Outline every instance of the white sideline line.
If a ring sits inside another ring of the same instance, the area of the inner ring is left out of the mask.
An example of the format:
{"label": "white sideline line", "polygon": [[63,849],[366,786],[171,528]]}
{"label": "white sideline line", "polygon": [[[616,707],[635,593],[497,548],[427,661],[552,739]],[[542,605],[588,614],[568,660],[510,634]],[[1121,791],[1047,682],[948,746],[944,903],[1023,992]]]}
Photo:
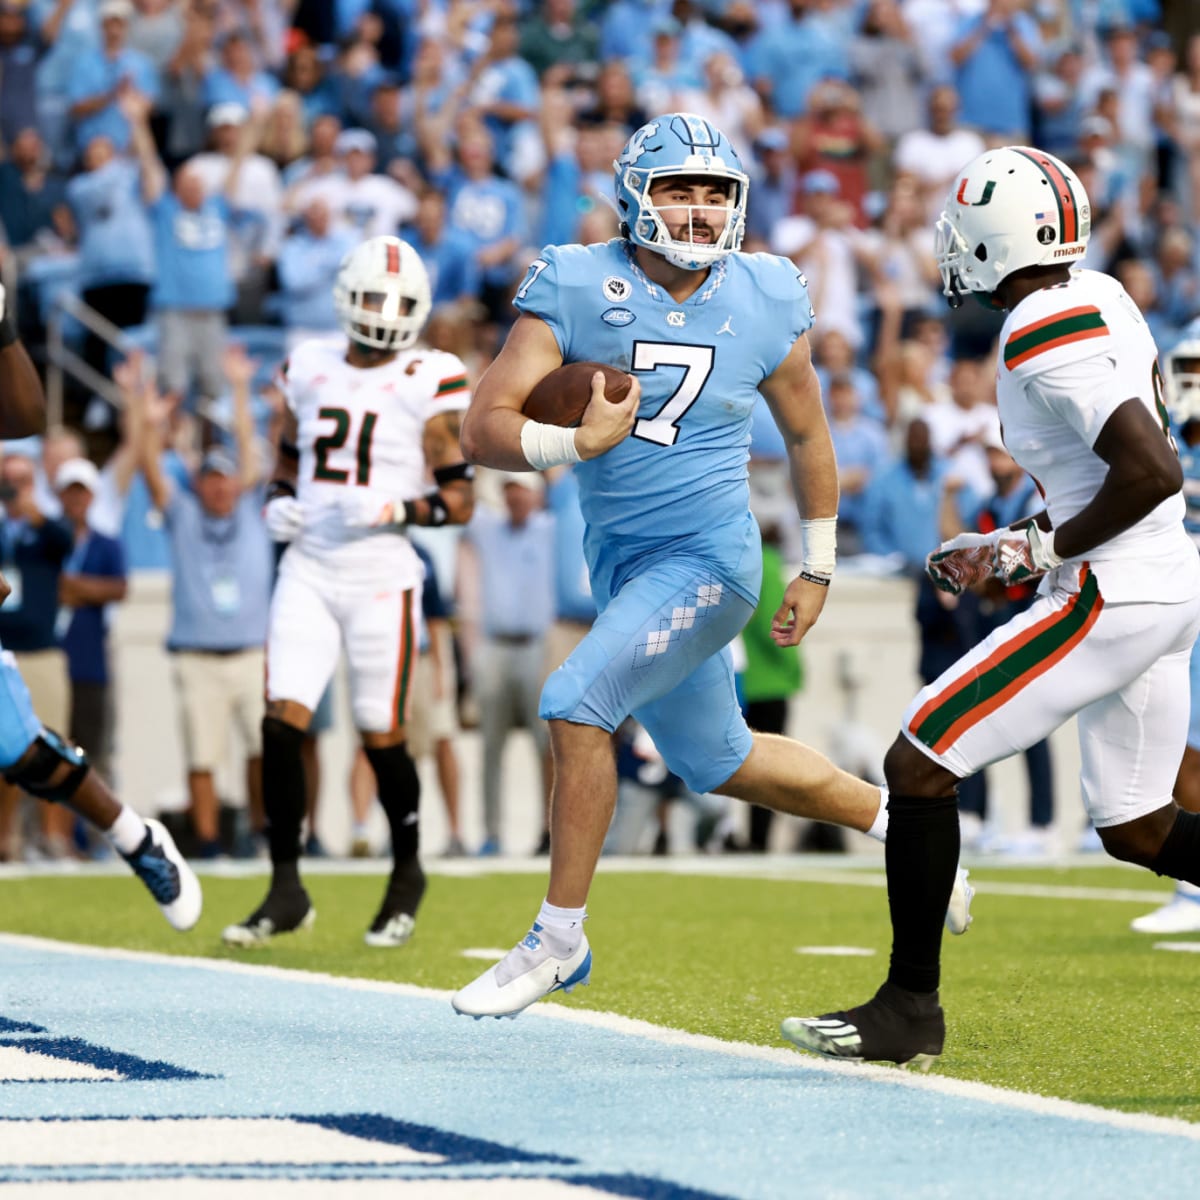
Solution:
{"label": "white sideline line", "polygon": [[[737,878],[875,888],[886,888],[886,879],[877,856],[848,856],[836,867],[811,865],[818,856],[703,856],[671,858],[601,858],[600,873],[660,874]],[[1040,899],[1085,900],[1160,905],[1170,900],[1173,891],[972,880],[977,893]],[[495,874],[546,875],[546,859],[513,859],[427,861],[422,864],[429,875],[471,878]],[[392,869],[390,860],[326,860],[304,860],[305,875],[384,875]],[[200,877],[231,878],[266,877],[270,864],[262,860],[223,861],[212,864],[201,862],[192,864]],[[1120,866],[1111,859],[1097,863],[1093,855],[1081,861],[1045,861],[1038,863],[1003,864],[977,860],[966,860],[971,869],[1056,869],[1066,866]],[[57,864],[0,864],[0,881],[61,876],[65,870]],[[103,877],[128,874],[128,868],[121,862],[71,863],[68,873],[73,877]]]}
{"label": "white sideline line", "polygon": [[[1146,1133],[1174,1136],[1200,1142],[1200,1124],[1150,1114],[1121,1112],[1092,1105],[934,1075],[917,1075],[901,1069],[865,1064],[838,1063],[786,1049],[734,1042],[667,1028],[611,1013],[571,1008],[557,1004],[541,1004],[528,1009],[524,1019],[559,1020],[673,1046],[788,1066],[793,1069],[843,1074],[1054,1117]],[[279,967],[74,944],[23,935],[0,933],[0,944],[72,955],[177,967],[188,966],[220,973],[265,977],[359,991],[449,1001],[452,991],[393,982],[343,977]]]}

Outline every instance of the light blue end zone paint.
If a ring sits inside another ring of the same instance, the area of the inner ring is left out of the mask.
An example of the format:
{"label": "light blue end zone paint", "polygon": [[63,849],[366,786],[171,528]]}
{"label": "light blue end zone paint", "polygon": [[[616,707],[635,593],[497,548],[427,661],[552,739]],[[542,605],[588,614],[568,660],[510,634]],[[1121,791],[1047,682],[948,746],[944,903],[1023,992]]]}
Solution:
{"label": "light blue end zone paint", "polygon": [[[508,1023],[457,1018],[446,999],[357,989],[324,979],[219,971],[185,961],[153,962],[71,954],[0,938],[0,1044],[37,1042],[29,1027],[200,1076],[105,1082],[9,1082],[0,1087],[0,1138],[19,1130],[16,1118],[341,1115],[365,1114],[520,1151],[538,1161],[511,1162],[502,1175],[612,1181],[613,1195],[751,1199],[896,1197],[1049,1198],[1162,1197],[1177,1200],[1200,1178],[1200,1140],[1032,1111],[879,1081],[867,1072],[810,1070],[800,1055],[763,1060],[528,1014]],[[262,1169],[263,1175],[418,1178],[432,1168],[401,1166],[375,1172],[342,1168]],[[478,1161],[432,1169],[437,1176],[496,1176],[496,1165]],[[126,1177],[169,1177],[172,1171],[142,1167]],[[31,1177],[0,1171],[0,1182]],[[86,1170],[53,1178],[94,1178]],[[634,1179],[623,1192],[615,1179]]]}

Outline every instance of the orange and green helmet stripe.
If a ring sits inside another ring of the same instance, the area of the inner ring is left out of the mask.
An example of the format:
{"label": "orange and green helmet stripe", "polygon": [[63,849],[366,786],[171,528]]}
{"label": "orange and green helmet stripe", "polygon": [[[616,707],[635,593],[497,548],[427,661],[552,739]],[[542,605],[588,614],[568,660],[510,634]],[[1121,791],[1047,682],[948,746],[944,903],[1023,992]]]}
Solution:
{"label": "orange and green helmet stripe", "polygon": [[1057,163],[1050,156],[1035,150],[1019,148],[1016,151],[1031,161],[1040,169],[1050,185],[1056,201],[1059,220],[1059,245],[1069,245],[1078,241],[1080,236],[1080,216],[1074,188]]}

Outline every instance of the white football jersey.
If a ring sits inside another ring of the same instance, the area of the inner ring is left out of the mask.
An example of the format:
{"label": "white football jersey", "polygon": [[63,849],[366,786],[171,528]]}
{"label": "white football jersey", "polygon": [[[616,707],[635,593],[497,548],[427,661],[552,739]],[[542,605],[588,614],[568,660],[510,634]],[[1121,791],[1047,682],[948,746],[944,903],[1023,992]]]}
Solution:
{"label": "white football jersey", "polygon": [[[997,402],[1006,446],[1016,462],[1036,480],[1054,527],[1061,525],[1091,502],[1106,476],[1109,467],[1091,448],[1108,419],[1125,401],[1137,397],[1168,431],[1155,343],[1143,315],[1117,280],[1105,274],[1083,269],[1066,283],[1034,292],[1009,313],[1001,332],[1002,350],[997,370]],[[1140,522],[1074,561],[1087,560],[1095,571],[1102,595],[1109,601],[1181,600],[1195,594],[1200,584],[1200,565],[1183,528],[1184,500],[1179,493],[1163,502]]]}
{"label": "white football jersey", "polygon": [[290,355],[283,370],[286,400],[297,421],[298,470],[297,497],[304,511],[304,527],[293,544],[307,557],[362,578],[383,578],[400,587],[418,586],[424,576],[420,561],[405,535],[391,530],[356,527],[347,521],[347,508],[367,509],[418,497],[430,490],[423,447],[424,426],[435,414],[466,409],[471,396],[465,368],[459,357],[440,351],[413,346],[386,364],[371,368],[353,367],[345,359],[349,339],[343,334],[302,342]]}

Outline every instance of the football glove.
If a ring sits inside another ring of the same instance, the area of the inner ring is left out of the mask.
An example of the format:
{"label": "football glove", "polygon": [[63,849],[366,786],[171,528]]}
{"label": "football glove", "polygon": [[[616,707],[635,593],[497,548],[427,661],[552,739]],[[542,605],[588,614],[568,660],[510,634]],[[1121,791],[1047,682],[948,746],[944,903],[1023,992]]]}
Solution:
{"label": "football glove", "polygon": [[263,511],[265,526],[271,540],[283,543],[291,542],[300,532],[304,525],[304,514],[300,502],[292,496],[282,495],[269,501]]}
{"label": "football glove", "polygon": [[1031,520],[1018,530],[1006,529],[1002,531],[996,549],[994,572],[1005,583],[1011,585],[1033,580],[1062,565],[1064,560],[1054,550],[1054,531],[1044,532]]}
{"label": "football glove", "polygon": [[338,504],[343,523],[347,529],[375,529],[397,531],[402,530],[406,523],[405,504],[380,492],[356,489],[340,497]]}
{"label": "football glove", "polygon": [[964,589],[980,584],[992,575],[996,546],[1002,531],[996,531],[989,534],[964,533],[942,544],[938,549],[927,556],[925,568],[927,575],[937,588],[952,595],[959,595]]}

